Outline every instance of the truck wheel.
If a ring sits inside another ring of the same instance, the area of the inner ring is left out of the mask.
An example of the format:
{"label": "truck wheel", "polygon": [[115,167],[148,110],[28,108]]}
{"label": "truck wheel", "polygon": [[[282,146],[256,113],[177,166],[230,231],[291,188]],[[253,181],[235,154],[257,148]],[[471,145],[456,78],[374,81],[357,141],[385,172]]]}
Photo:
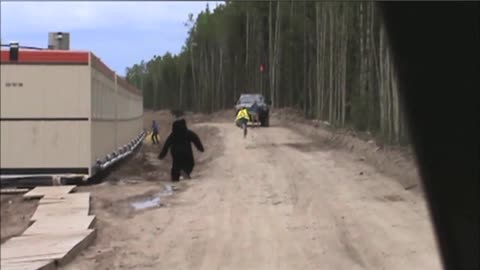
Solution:
{"label": "truck wheel", "polygon": [[268,127],[269,125],[269,114],[267,113],[263,118],[262,116],[261,122],[261,126],[264,127]]}

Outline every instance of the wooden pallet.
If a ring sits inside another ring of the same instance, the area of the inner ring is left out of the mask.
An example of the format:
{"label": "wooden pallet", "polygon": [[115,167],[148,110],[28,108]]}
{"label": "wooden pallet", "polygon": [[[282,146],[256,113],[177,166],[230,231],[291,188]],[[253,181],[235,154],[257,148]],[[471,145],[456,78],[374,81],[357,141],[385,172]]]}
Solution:
{"label": "wooden pallet", "polygon": [[67,194],[60,197],[52,198],[54,197],[47,197],[40,200],[37,208],[31,220],[39,220],[43,218],[57,217],[60,218],[75,216],[87,217],[89,212],[89,207],[90,193],[78,193],[74,194]]}
{"label": "wooden pallet", "polygon": [[34,270],[43,269],[55,269],[57,265],[62,265],[68,262],[81,250],[91,243],[95,236],[95,231],[92,227],[95,220],[95,216],[89,214],[90,193],[70,193],[77,186],[54,186],[52,187],[37,187],[23,196],[27,199],[36,198],[42,198],[39,202],[38,207],[31,219],[34,223],[20,236],[11,238],[0,246],[0,252],[1,256],[0,267],[3,270],[30,269]]}
{"label": "wooden pallet", "polygon": [[36,187],[25,194],[22,196],[25,198],[33,198],[52,197],[57,197],[65,195],[73,191],[76,187],[75,185],[66,185],[64,186],[42,186]]}
{"label": "wooden pallet", "polygon": [[71,232],[76,232],[86,230],[93,227],[95,220],[95,216],[92,215],[88,216],[68,216],[63,218],[55,217],[51,217],[39,219],[23,232],[22,236],[43,235],[48,234],[52,232],[52,230],[64,232],[66,233]]}

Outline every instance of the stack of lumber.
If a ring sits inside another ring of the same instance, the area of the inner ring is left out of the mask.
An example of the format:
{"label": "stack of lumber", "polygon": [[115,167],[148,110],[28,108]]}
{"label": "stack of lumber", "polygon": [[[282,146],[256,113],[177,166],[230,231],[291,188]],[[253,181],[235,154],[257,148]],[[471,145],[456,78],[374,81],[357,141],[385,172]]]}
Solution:
{"label": "stack of lumber", "polygon": [[41,198],[39,202],[38,207],[31,219],[33,223],[30,227],[25,230],[22,235],[10,239],[1,245],[1,263],[0,269],[5,270],[30,269],[34,270],[41,269],[55,269],[57,265],[63,265],[73,258],[78,252],[89,244],[93,239],[96,231],[92,228],[95,216],[89,215],[90,193],[69,193],[74,190],[76,186],[52,186],[50,187],[37,187],[22,196],[26,199],[30,199]]}

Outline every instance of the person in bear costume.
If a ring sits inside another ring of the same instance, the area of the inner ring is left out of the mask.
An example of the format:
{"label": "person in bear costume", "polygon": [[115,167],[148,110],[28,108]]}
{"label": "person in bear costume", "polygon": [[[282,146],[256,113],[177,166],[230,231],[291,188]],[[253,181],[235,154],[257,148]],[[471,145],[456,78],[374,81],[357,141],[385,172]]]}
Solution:
{"label": "person in bear costume", "polygon": [[172,125],[172,130],[165,143],[158,157],[159,159],[163,159],[166,155],[169,149],[173,160],[171,171],[171,177],[172,181],[179,181],[180,175],[182,171],[185,173],[187,178],[190,179],[190,175],[194,167],[194,158],[191,144],[192,142],[200,152],[204,152],[204,148],[197,134],[187,128],[185,119],[177,119]]}

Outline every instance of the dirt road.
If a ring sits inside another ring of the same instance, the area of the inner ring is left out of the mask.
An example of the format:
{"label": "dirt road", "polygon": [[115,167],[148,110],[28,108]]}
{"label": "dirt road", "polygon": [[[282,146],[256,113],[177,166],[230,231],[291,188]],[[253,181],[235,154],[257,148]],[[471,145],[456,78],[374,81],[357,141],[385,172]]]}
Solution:
{"label": "dirt road", "polygon": [[[127,199],[163,190],[158,182],[110,185],[84,188],[92,192],[94,213],[98,217],[96,242],[63,269],[331,269],[400,269],[441,269],[427,211],[421,196],[405,190],[398,182],[383,175],[365,163],[354,158],[345,153],[324,147],[289,129],[278,127],[251,129],[248,138],[244,140],[240,130],[230,123],[202,124],[196,128],[215,128],[217,137],[208,150],[216,149],[215,158],[199,168],[190,181],[182,181],[176,186],[180,191],[166,200],[166,206],[140,211],[131,210]],[[106,197],[112,199],[105,204]]]}

